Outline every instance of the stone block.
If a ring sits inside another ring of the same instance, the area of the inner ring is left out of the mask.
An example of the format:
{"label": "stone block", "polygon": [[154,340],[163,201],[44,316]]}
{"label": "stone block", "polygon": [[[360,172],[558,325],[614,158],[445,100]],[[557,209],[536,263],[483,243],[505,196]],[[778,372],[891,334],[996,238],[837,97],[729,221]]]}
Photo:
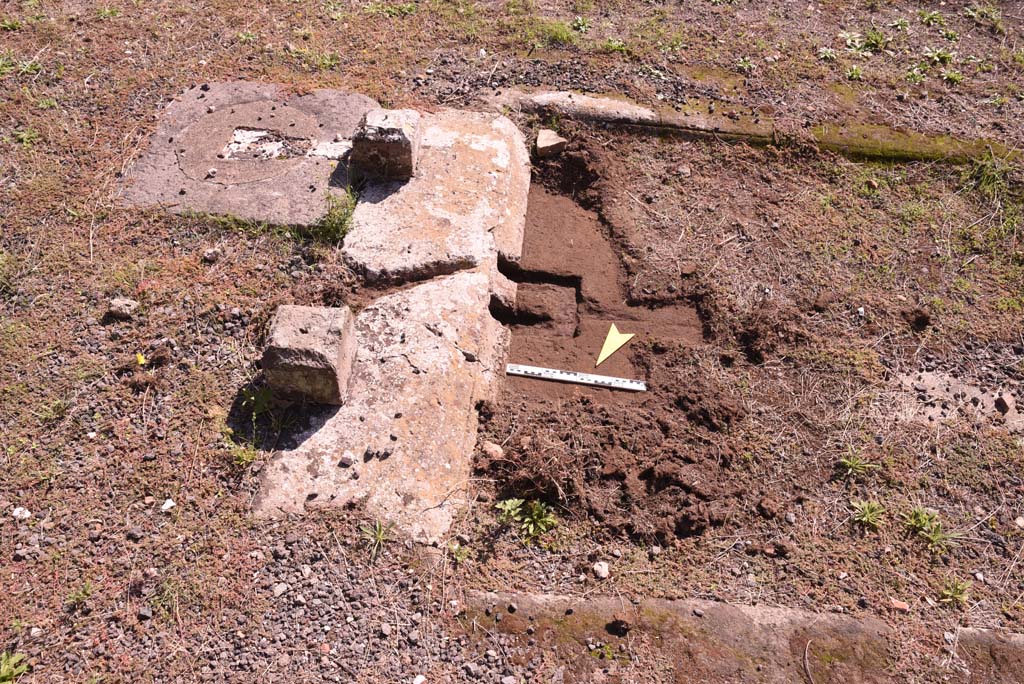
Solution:
{"label": "stone block", "polygon": [[548,129],[542,129],[538,132],[535,147],[538,158],[546,158],[555,156],[564,151],[567,145],[568,141],[560,136],[555,131]]}
{"label": "stone block", "polygon": [[419,145],[420,114],[414,110],[395,110],[373,109],[367,112],[353,138],[349,161],[352,168],[366,175],[389,180],[406,180],[414,176]]}
{"label": "stone block", "polygon": [[279,307],[272,322],[268,344],[263,355],[262,365],[268,382],[277,397],[315,403],[339,405],[344,403],[352,361],[355,355],[356,341],[353,315],[348,307],[337,308],[285,305]]}

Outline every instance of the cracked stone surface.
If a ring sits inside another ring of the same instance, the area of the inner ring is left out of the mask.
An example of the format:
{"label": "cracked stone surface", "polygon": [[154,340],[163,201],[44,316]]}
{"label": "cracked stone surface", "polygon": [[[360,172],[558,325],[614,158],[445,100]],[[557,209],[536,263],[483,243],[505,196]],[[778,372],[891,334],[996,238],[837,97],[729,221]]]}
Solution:
{"label": "cracked stone surface", "polygon": [[450,526],[454,512],[464,501],[463,489],[470,472],[470,458],[476,442],[478,401],[493,398],[508,345],[509,332],[487,313],[491,290],[487,271],[480,270],[445,276],[382,297],[363,310],[356,319],[357,348],[346,403],[300,435],[297,447],[280,452],[263,471],[261,491],[255,505],[256,514],[272,516],[363,500],[369,515],[393,522],[415,541],[436,542]]}
{"label": "cracked stone surface", "polygon": [[529,158],[523,136],[508,118],[494,114],[445,110],[422,116],[416,175],[407,182],[380,182],[369,185],[360,196],[342,252],[350,265],[370,281],[401,282],[419,280],[496,263],[497,254],[510,261],[520,260],[530,176]]}
{"label": "cracked stone surface", "polygon": [[207,84],[193,87],[173,100],[160,115],[160,123],[145,152],[126,173],[123,198],[137,206],[159,206],[177,214],[193,212],[226,215],[273,224],[301,226],[315,224],[326,212],[331,188],[347,184],[338,160],[348,150],[348,142],[365,113],[379,105],[366,96],[333,90],[322,90],[295,96],[279,85],[244,82]]}

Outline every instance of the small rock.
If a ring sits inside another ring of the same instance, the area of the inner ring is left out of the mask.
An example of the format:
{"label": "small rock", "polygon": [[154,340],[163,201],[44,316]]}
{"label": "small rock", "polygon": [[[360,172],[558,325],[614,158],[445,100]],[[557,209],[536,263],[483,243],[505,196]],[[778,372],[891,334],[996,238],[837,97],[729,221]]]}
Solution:
{"label": "small rock", "polygon": [[555,156],[562,153],[569,142],[560,136],[555,131],[548,129],[541,129],[538,133],[535,147],[538,158],[546,158]]}
{"label": "small rock", "polygon": [[477,677],[480,673],[480,667],[476,663],[470,662],[464,665],[463,668],[466,673],[467,674],[472,677]]}
{"label": "small rock", "polygon": [[389,637],[392,632],[392,626],[387,622],[381,624],[380,628],[380,632],[381,636],[385,637]]}
{"label": "small rock", "polygon": [[649,557],[653,559],[655,557],[659,556],[662,552],[662,548],[658,545],[654,545],[648,549],[648,553]]}
{"label": "small rock", "polygon": [[1020,516],[1015,519],[1014,524],[1020,529],[1024,530],[1024,516]]}
{"label": "small rock", "polygon": [[417,675],[413,680],[413,684],[424,684],[425,681],[426,683],[426,677],[423,675]]}
{"label": "small rock", "polygon": [[31,512],[27,509],[20,506],[13,509],[12,513],[12,517],[19,521],[23,521],[31,518]]}
{"label": "small rock", "polygon": [[795,524],[796,520],[796,515],[792,512],[787,512],[784,517],[785,521],[789,524]]}
{"label": "small rock", "polygon": [[947,644],[952,645],[956,640],[956,635],[950,632],[944,632],[943,637]]}
{"label": "small rock", "polygon": [[503,448],[498,444],[488,441],[484,441],[481,446],[481,450],[490,460],[497,460],[502,458],[504,454]]}
{"label": "small rock", "polygon": [[107,316],[114,319],[123,320],[130,320],[139,307],[139,302],[128,298],[118,297],[110,300],[108,305]]}
{"label": "small rock", "polygon": [[682,177],[690,177],[692,174],[692,170],[690,166],[686,164],[683,164],[676,168],[676,174]]}
{"label": "small rock", "polygon": [[168,498],[161,506],[161,511],[165,513],[169,513],[177,504],[172,499]]}
{"label": "small rock", "polygon": [[599,561],[594,564],[592,569],[595,576],[599,579],[607,579],[610,574],[610,569],[608,563],[603,561]]}
{"label": "small rock", "polygon": [[509,675],[504,677],[500,680],[502,684],[518,684],[518,679],[514,676]]}
{"label": "small rock", "polygon": [[29,632],[30,637],[34,639],[43,636],[43,630],[38,627],[32,627]]}
{"label": "small rock", "polygon": [[274,597],[280,597],[290,589],[289,585],[283,582],[281,582],[274,585],[272,589]]}
{"label": "small rock", "polygon": [[905,613],[910,613],[910,605],[906,602],[893,598],[890,599],[890,604],[893,609]]}
{"label": "small rock", "polygon": [[143,530],[139,527],[133,527],[127,531],[126,535],[129,540],[134,541],[138,541],[142,539],[144,535]]}
{"label": "small rock", "polygon": [[694,608],[692,612],[694,616],[699,617],[703,617],[705,613],[702,609],[698,608]]}
{"label": "small rock", "polygon": [[153,616],[153,611],[151,607],[146,605],[140,607],[137,613],[137,618],[141,621],[150,620]]}
{"label": "small rock", "polygon": [[223,254],[222,250],[218,248],[211,248],[204,251],[202,256],[203,262],[211,264],[217,262]]}

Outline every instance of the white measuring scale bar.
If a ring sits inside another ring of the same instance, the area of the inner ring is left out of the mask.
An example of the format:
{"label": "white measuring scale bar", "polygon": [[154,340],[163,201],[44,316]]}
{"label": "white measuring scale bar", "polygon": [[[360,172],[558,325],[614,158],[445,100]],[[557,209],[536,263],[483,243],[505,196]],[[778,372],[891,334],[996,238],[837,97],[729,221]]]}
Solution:
{"label": "white measuring scale bar", "polygon": [[616,377],[590,374],[540,367],[516,364],[508,364],[506,368],[507,374],[511,375],[541,379],[560,382],[580,384],[630,391],[647,391],[646,382]]}

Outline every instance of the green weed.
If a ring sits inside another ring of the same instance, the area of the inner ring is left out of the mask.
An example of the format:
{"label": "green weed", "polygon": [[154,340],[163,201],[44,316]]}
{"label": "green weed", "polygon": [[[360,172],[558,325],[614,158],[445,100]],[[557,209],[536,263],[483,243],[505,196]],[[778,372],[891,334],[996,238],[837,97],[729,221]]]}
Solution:
{"label": "green weed", "polygon": [[352,218],[358,199],[358,193],[350,186],[344,189],[341,194],[330,194],[327,199],[328,205],[327,211],[317,224],[310,229],[311,235],[315,240],[331,244],[338,244],[342,242],[350,229]]}
{"label": "green weed", "polygon": [[941,71],[941,77],[943,81],[951,85],[956,86],[963,82],[965,77],[962,73],[956,70],[951,69]]}
{"label": "green weed", "polygon": [[386,524],[379,520],[377,520],[372,523],[363,524],[360,528],[361,533],[365,545],[369,552],[371,561],[375,561],[383,551],[387,543],[392,542],[391,532],[393,528],[392,524]]}
{"label": "green weed", "polygon": [[416,13],[417,7],[416,2],[405,2],[398,4],[394,4],[374,3],[369,6],[366,11],[371,14],[382,16],[389,18],[394,18],[410,16]]}
{"label": "green weed", "polygon": [[748,57],[744,56],[739,59],[736,64],[736,68],[740,73],[749,74],[753,72],[756,68],[754,62]]}
{"label": "green weed", "polygon": [[22,26],[21,22],[13,18],[4,18],[0,20],[0,30],[11,32],[20,30]]}
{"label": "green weed", "polygon": [[99,19],[103,20],[115,18],[121,15],[121,11],[116,8],[106,7],[102,7],[97,9],[96,14]]}
{"label": "green weed", "polygon": [[834,49],[830,47],[824,46],[826,47],[820,47],[817,54],[819,60],[823,61],[827,61],[831,62],[836,60],[836,54]]}
{"label": "green weed", "polygon": [[840,459],[837,464],[838,469],[842,472],[845,477],[851,477],[855,478],[859,476],[864,475],[870,471],[881,467],[876,464],[870,462],[851,451],[850,454]]}
{"label": "green weed", "polygon": [[557,525],[557,521],[548,505],[543,502],[514,498],[500,501],[495,505],[499,513],[498,518],[501,524],[510,526],[518,524],[520,532],[528,542],[533,540],[551,530]]}
{"label": "green weed", "polygon": [[955,578],[950,578],[939,594],[939,602],[951,605],[964,605],[967,601],[971,584],[969,581],[959,580]]}
{"label": "green weed", "polygon": [[619,39],[613,38],[609,38],[600,45],[600,51],[609,54],[628,54],[629,50],[625,42]]}
{"label": "green weed", "polygon": [[590,28],[590,22],[587,18],[580,16],[576,16],[572,22],[571,25],[572,30],[582,34],[587,32]]}
{"label": "green weed", "polygon": [[850,66],[845,75],[848,80],[855,81],[863,81],[863,68],[857,65]]}
{"label": "green weed", "polygon": [[990,149],[987,155],[973,161],[970,167],[963,175],[964,188],[977,191],[990,200],[1002,202],[1009,189],[1009,178],[1013,168],[1006,159],[995,156]]}
{"label": "green weed", "polygon": [[853,510],[852,518],[854,522],[863,527],[876,530],[880,527],[885,511],[884,507],[876,501],[855,501],[851,503]]}
{"label": "green weed", "polygon": [[543,46],[554,47],[564,47],[574,45],[577,39],[576,34],[570,25],[563,21],[557,20],[538,20],[534,26],[531,32],[538,43]]}
{"label": "green weed", "polygon": [[244,31],[238,33],[236,37],[240,44],[254,44],[258,39],[258,34],[253,32],[248,31]]}
{"label": "green weed", "polygon": [[26,657],[23,653],[9,652],[5,652],[0,653],[0,684],[12,684],[28,671],[28,665],[24,662]]}
{"label": "green weed", "polygon": [[909,28],[910,22],[905,18],[901,17],[890,23],[889,27],[897,31],[902,32],[907,32]]}
{"label": "green weed", "polygon": [[923,55],[926,61],[932,64],[943,65],[951,64],[956,54],[944,48],[938,48],[926,47],[923,51]]}
{"label": "green weed", "polygon": [[919,10],[918,17],[922,24],[929,27],[938,26],[945,26],[945,18],[937,11],[933,11]]}

